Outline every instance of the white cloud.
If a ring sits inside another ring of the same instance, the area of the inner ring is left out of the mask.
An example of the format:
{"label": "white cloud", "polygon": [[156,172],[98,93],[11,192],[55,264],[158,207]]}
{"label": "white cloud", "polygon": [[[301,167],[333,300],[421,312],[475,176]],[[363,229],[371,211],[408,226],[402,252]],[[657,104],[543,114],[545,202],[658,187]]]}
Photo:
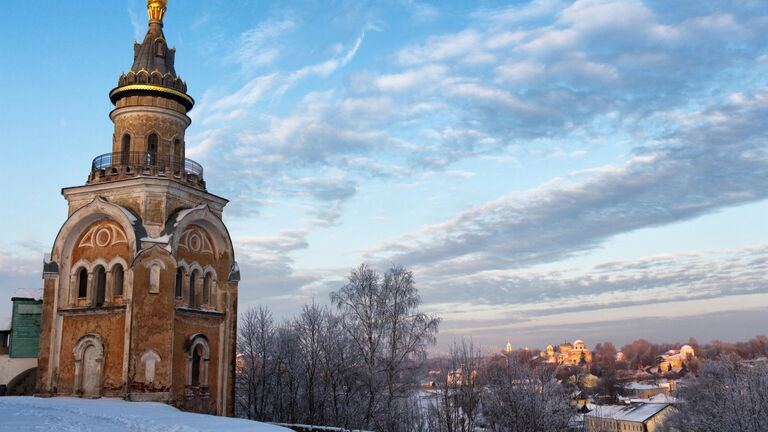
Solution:
{"label": "white cloud", "polygon": [[296,24],[293,19],[289,18],[277,19],[279,20],[272,19],[266,20],[255,27],[244,32],[240,36],[239,44],[234,53],[235,57],[244,69],[252,69],[265,66],[273,63],[279,55],[279,37],[285,33],[295,28]]}

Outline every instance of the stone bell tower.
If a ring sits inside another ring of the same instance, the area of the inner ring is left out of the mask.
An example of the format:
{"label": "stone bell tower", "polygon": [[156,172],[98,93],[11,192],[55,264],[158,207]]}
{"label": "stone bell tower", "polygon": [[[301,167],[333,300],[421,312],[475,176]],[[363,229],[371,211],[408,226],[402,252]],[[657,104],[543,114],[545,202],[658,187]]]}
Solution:
{"label": "stone bell tower", "polygon": [[93,159],[86,185],[61,190],[69,205],[68,217],[57,236],[44,265],[44,294],[38,367],[38,392],[49,395],[76,395],[84,397],[117,396],[130,400],[163,401],[191,411],[233,415],[237,297],[239,274],[230,237],[221,217],[227,200],[207,192],[202,165],[185,158],[185,132],[191,121],[187,114],[195,104],[174,67],[175,48],[169,48],[162,29],[167,0],[148,0],[149,29],[142,43],[134,45],[133,63],[108,96],[116,107],[109,115],[115,126],[110,152]]}

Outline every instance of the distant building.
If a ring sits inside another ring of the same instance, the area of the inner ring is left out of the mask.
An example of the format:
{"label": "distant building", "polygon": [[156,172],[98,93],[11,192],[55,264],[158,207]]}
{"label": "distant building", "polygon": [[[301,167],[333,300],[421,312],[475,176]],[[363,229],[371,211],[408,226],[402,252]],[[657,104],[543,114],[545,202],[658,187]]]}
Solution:
{"label": "distant building", "polygon": [[42,289],[26,289],[16,291],[12,296],[12,315],[10,319],[0,324],[0,394],[32,394],[36,373],[39,342],[42,301]]}
{"label": "distant building", "polygon": [[623,392],[625,396],[641,399],[648,399],[660,394],[664,394],[669,395],[671,386],[667,382],[665,385],[634,383],[628,383],[623,388]]}
{"label": "distant building", "polygon": [[673,410],[672,405],[660,403],[641,403],[628,406],[622,405],[608,405],[598,406],[592,411],[584,415],[585,432],[654,432],[659,428],[664,419]]}
{"label": "distant building", "polygon": [[695,358],[695,353],[693,349],[690,345],[684,345],[678,350],[670,350],[663,354],[659,355],[656,359],[658,366],[660,372],[664,372],[678,370],[683,367],[684,364]]}
{"label": "distant building", "polygon": [[557,352],[552,345],[548,345],[545,352],[540,353],[540,356],[548,363],[555,363],[559,365],[582,365],[591,364],[592,360],[592,352],[586,348],[585,343],[581,340],[577,340],[572,344],[567,342],[558,346]]}
{"label": "distant building", "polygon": [[506,354],[510,354],[513,352],[513,348],[511,342],[508,340],[505,347],[504,352]]}

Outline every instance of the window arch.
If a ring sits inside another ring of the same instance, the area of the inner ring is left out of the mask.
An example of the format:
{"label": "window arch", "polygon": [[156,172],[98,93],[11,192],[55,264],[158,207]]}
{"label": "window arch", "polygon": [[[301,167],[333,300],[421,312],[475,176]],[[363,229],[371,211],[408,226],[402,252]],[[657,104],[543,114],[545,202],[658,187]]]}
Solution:
{"label": "window arch", "polygon": [[199,274],[198,270],[193,270],[190,276],[189,291],[189,307],[197,307],[195,295],[196,288],[198,276]]}
{"label": "window arch", "polygon": [[86,268],[81,268],[78,273],[78,298],[86,298],[88,293],[88,272]]}
{"label": "window arch", "polygon": [[180,266],[177,270],[176,274],[175,283],[175,297],[177,298],[181,298],[183,294],[182,288],[183,282],[183,270]]}
{"label": "window arch", "polygon": [[94,273],[94,280],[96,289],[95,292],[94,305],[98,307],[103,306],[105,302],[106,294],[106,272],[103,266],[100,265],[95,268]]}
{"label": "window arch", "polygon": [[164,44],[162,40],[158,39],[155,43],[155,55],[159,57],[165,57],[165,48]]}
{"label": "window arch", "polygon": [[113,268],[113,277],[112,296],[122,296],[124,290],[123,285],[124,287],[124,270],[122,265],[118,264]]}
{"label": "window arch", "polygon": [[181,147],[181,142],[178,138],[174,140],[173,151],[174,157],[177,164],[180,165],[183,160],[182,156]]}
{"label": "window arch", "polygon": [[201,334],[196,334],[191,337],[189,341],[188,358],[188,368],[187,385],[192,386],[208,386],[208,366],[210,354],[210,347],[207,338]]}
{"label": "window arch", "polygon": [[157,164],[157,154],[159,141],[158,134],[153,133],[148,136],[147,145],[147,161],[148,165],[153,166]]}
{"label": "window arch", "polygon": [[122,138],[120,161],[121,165],[128,165],[130,162],[130,158],[131,138],[129,134],[125,133]]}
{"label": "window arch", "polygon": [[201,364],[203,356],[203,348],[199,345],[193,349],[191,364],[191,386],[200,386],[200,381]]}
{"label": "window arch", "polygon": [[203,283],[202,303],[208,305],[212,304],[211,303],[212,277],[212,275],[210,272],[205,275]]}

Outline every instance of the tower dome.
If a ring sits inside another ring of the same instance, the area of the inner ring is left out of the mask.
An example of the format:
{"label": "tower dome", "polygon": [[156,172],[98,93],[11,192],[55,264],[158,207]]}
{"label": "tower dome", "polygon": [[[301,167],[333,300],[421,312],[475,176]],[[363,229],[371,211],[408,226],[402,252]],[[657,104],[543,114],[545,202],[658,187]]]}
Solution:
{"label": "tower dome", "polygon": [[186,158],[185,131],[192,122],[187,113],[194,107],[194,99],[187,94],[187,85],[178,75],[174,66],[176,50],[168,47],[163,31],[163,22],[168,0],[147,0],[148,32],[141,43],[134,42],[133,62],[129,71],[120,76],[117,87],[108,94],[115,108],[109,115],[115,126],[111,152],[97,157],[92,162],[89,184],[117,181],[142,176],[170,178],[198,189],[205,189],[202,165]]}
{"label": "tower dome", "polygon": [[183,106],[185,113],[192,109],[195,100],[187,94],[187,85],[177,74],[174,66],[176,49],[169,48],[163,32],[163,18],[166,12],[167,0],[148,0],[149,30],[141,43],[134,42],[134,60],[130,70],[119,77],[118,86],[110,92],[110,99],[116,106],[121,99],[132,96],[143,95],[159,96],[174,100]]}

